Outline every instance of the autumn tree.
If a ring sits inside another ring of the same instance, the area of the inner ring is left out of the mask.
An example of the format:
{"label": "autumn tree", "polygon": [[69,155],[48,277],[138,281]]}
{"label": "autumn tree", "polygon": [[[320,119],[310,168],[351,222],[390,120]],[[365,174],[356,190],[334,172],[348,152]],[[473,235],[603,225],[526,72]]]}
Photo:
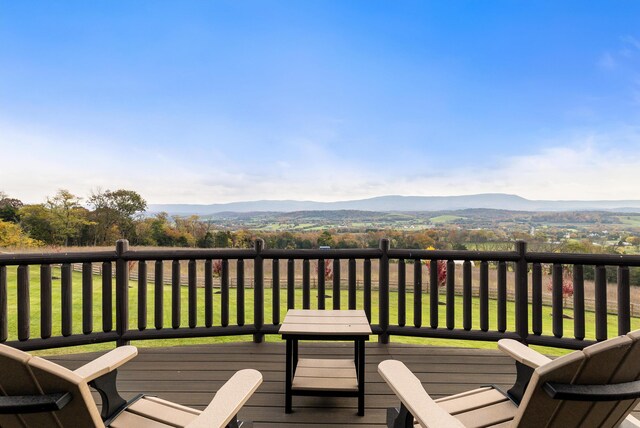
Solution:
{"label": "autumn tree", "polygon": [[153,219],[149,221],[150,225],[149,226],[152,243],[159,246],[178,246],[180,243],[178,231],[172,226],[169,216],[165,211],[156,215]]}
{"label": "autumn tree", "polygon": [[319,263],[316,266],[316,272],[319,274],[323,269],[324,271],[324,278],[328,280],[333,279],[333,260],[327,259],[325,261],[324,259],[324,264],[323,268]]}
{"label": "autumn tree", "polygon": [[[566,307],[568,299],[572,297],[574,293],[573,280],[573,276],[571,270],[565,266],[562,270],[561,284],[559,284],[561,288],[563,304],[563,307]],[[552,293],[554,288],[553,285],[553,278],[550,278],[547,284],[547,290]],[[569,316],[564,315],[562,316],[570,318]]]}
{"label": "autumn tree", "polygon": [[60,189],[55,196],[48,198],[45,206],[51,213],[51,224],[54,234],[54,240],[66,246],[70,245],[71,241],[81,235],[82,227],[95,224],[88,219],[88,210],[80,205],[81,198],[64,189]]}
{"label": "autumn tree", "polygon": [[110,243],[116,239],[120,238],[131,239],[135,234],[136,229],[135,224],[135,220],[147,209],[147,203],[137,192],[130,190],[121,189],[114,191],[109,190],[93,192],[88,201],[93,210],[91,217],[96,222],[94,239],[96,244]]}
{"label": "autumn tree", "polygon": [[[437,286],[440,287],[444,286],[446,284],[447,272],[447,261],[443,260],[437,260],[436,264],[437,282]],[[432,268],[431,267],[430,260],[425,260],[424,262],[428,270]]]}
{"label": "autumn tree", "polygon": [[7,222],[18,223],[19,219],[19,210],[23,205],[22,201],[18,199],[8,197],[7,193],[0,191],[0,220]]}
{"label": "autumn tree", "polygon": [[56,243],[54,237],[55,235],[52,223],[52,215],[50,210],[46,208],[44,204],[34,204],[32,205],[25,205],[19,209],[20,224],[22,228],[31,238],[50,244]]}
{"label": "autumn tree", "polygon": [[334,240],[331,234],[328,230],[324,230],[320,235],[317,240],[318,247],[322,246],[326,246],[333,247],[334,245]]}
{"label": "autumn tree", "polygon": [[232,235],[230,231],[223,231],[221,230],[214,233],[212,237],[213,239],[213,243],[212,247],[219,248],[227,248],[231,246],[233,242]]}
{"label": "autumn tree", "polygon": [[43,245],[43,242],[31,238],[22,230],[18,224],[13,223],[0,220],[0,247],[10,248],[13,247],[21,248],[28,247],[37,247]]}
{"label": "autumn tree", "polygon": [[243,229],[234,233],[231,237],[233,244],[233,248],[252,248],[253,244],[254,238],[251,232],[245,229]]}

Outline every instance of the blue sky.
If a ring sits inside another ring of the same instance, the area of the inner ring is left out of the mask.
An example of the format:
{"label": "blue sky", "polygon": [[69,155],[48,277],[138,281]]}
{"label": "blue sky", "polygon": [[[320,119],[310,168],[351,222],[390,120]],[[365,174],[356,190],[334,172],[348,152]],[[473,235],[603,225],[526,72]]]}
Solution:
{"label": "blue sky", "polygon": [[124,188],[137,190],[151,203],[210,203],[262,199],[343,200],[391,194],[416,195],[448,195],[497,192],[514,193],[532,199],[639,199],[640,135],[640,1],[353,1],[19,1],[0,0],[0,190],[29,202],[41,202],[61,187],[85,197],[93,190]]}

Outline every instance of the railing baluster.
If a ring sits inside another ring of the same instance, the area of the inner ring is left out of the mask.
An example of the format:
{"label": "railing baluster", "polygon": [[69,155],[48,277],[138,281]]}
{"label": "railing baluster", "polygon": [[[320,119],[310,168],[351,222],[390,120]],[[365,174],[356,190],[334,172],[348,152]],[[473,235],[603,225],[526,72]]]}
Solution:
{"label": "railing baluster", "polygon": [[204,280],[205,312],[205,327],[210,328],[213,324],[213,263],[211,259],[206,259],[204,265]]}
{"label": "railing baluster", "polygon": [[540,263],[533,263],[532,268],[532,330],[535,335],[541,335],[543,325],[542,312],[543,308],[542,303],[542,267]]}
{"label": "railing baluster", "polygon": [[574,314],[574,337],[579,340],[583,340],[585,336],[585,317],[584,294],[584,280],[583,265],[573,265],[573,288],[574,292],[573,296]]}
{"label": "railing baluster", "polygon": [[195,328],[197,325],[197,269],[196,260],[191,259],[188,263],[188,318],[189,328]]}
{"label": "railing baluster", "polygon": [[378,337],[378,342],[384,344],[388,343],[389,339],[387,332],[389,324],[389,260],[388,251],[390,247],[390,241],[387,239],[381,239],[379,247],[382,252],[382,254],[379,260],[379,322],[382,332]]}
{"label": "railing baluster", "polygon": [[245,323],[245,284],[244,259],[237,260],[236,269],[236,313],[237,325],[242,327]]}
{"label": "railing baluster", "polygon": [[529,313],[528,292],[528,264],[526,258],[526,252],[527,246],[525,241],[517,241],[515,245],[519,258],[515,265],[515,327],[516,333],[520,336],[521,340],[526,340],[529,330],[528,311]]}
{"label": "railing baluster", "polygon": [[124,254],[128,251],[128,240],[118,240],[116,243],[116,253],[118,257],[116,264],[116,329],[118,336],[116,346],[128,345],[128,341],[123,339],[124,334],[129,330],[129,300],[128,296],[129,290],[129,266],[128,261],[123,258]]}
{"label": "railing baluster", "polygon": [[253,339],[254,343],[261,343],[264,339],[264,333],[261,333],[264,323],[264,262],[261,254],[264,247],[264,241],[261,239],[257,239],[254,244],[254,247],[256,254],[254,261],[254,325],[257,333],[253,335]]}
{"label": "railing baluster", "polygon": [[325,309],[325,259],[318,259],[317,278],[317,296],[318,302],[317,300],[318,309]]}
{"label": "railing baluster", "polygon": [[608,336],[607,331],[607,289],[606,267],[602,265],[597,265],[595,271],[595,295],[596,329],[596,340],[601,341],[606,340]]}
{"label": "railing baluster", "polygon": [[472,322],[472,278],[471,263],[468,259],[463,262],[463,328],[468,331],[471,330]]}
{"label": "railing baluster", "polygon": [[82,310],[83,334],[90,334],[93,330],[93,286],[92,263],[86,262],[82,264]]}
{"label": "railing baluster", "polygon": [[341,306],[340,286],[341,276],[341,260],[337,258],[333,260],[333,293],[332,297],[333,303],[333,310],[339,310]]}
{"label": "railing baluster", "polygon": [[62,315],[61,320],[62,336],[66,337],[72,335],[72,314],[73,310],[72,295],[72,268],[70,263],[64,263],[61,267],[61,311]]}
{"label": "railing baluster", "polygon": [[154,279],[154,324],[155,328],[159,330],[163,328],[164,325],[163,320],[164,308],[163,304],[164,298],[164,284],[163,267],[164,265],[162,260],[155,260]]}
{"label": "railing baluster", "polygon": [[144,331],[147,326],[147,291],[147,262],[141,259],[138,263],[138,331]]}
{"label": "railing baluster", "polygon": [[52,284],[51,265],[45,264],[40,266],[40,310],[41,316],[40,320],[41,332],[41,338],[46,339],[52,336]]}
{"label": "railing baluster", "polygon": [[559,338],[563,336],[563,266],[560,264],[553,264],[552,269],[552,306],[553,332],[554,336]]}
{"label": "railing baluster", "polygon": [[0,342],[5,342],[8,338],[8,315],[7,308],[8,310],[7,295],[7,269],[5,265],[0,265]]}
{"label": "railing baluster", "polygon": [[422,327],[422,261],[416,258],[413,262],[414,275],[413,284],[414,290],[413,294],[414,312],[414,327]]}
{"label": "railing baluster", "polygon": [[348,309],[352,310],[356,309],[356,298],[357,294],[356,287],[357,283],[356,276],[356,260],[352,258],[348,260]]}
{"label": "railing baluster", "polygon": [[172,309],[172,328],[176,329],[180,327],[181,323],[181,289],[180,260],[173,260],[172,265],[172,301],[171,305]]}
{"label": "railing baluster", "polygon": [[404,259],[398,259],[398,289],[397,294],[398,298],[398,325],[402,327],[406,325],[406,264]]}
{"label": "railing baluster", "polygon": [[273,324],[276,325],[280,324],[280,263],[279,259],[273,259],[272,264],[272,312]]}
{"label": "railing baluster", "polygon": [[295,309],[295,259],[290,258],[287,262],[287,309]]}
{"label": "railing baluster", "polygon": [[102,267],[102,328],[103,332],[111,332],[113,328],[113,288],[112,284],[113,280],[112,275],[112,262],[103,262]]}
{"label": "railing baluster", "polygon": [[437,273],[438,265],[438,260],[430,260],[429,265],[429,281],[430,303],[430,324],[431,328],[437,328],[439,324],[439,294],[438,271]]}
{"label": "railing baluster", "polygon": [[310,263],[308,259],[303,259],[303,277],[302,282],[303,280],[302,288],[303,286],[303,309],[310,309]]}
{"label": "railing baluster", "polygon": [[618,335],[623,335],[629,332],[631,328],[630,321],[630,274],[628,266],[619,266],[618,269],[617,281],[618,295]]}
{"label": "railing baluster", "polygon": [[363,263],[363,304],[366,315],[370,323],[372,318],[371,315],[371,259],[365,259]]}
{"label": "railing baluster", "polygon": [[221,326],[226,328],[229,324],[229,263],[228,259],[222,259],[221,278],[221,291],[220,289],[221,297]]}
{"label": "railing baluster", "polygon": [[23,341],[28,340],[30,336],[30,290],[29,265],[19,265],[17,273],[17,314],[18,340]]}
{"label": "railing baluster", "polygon": [[451,330],[455,328],[455,262],[452,260],[448,260],[446,266],[446,328]]}
{"label": "railing baluster", "polygon": [[480,329],[485,332],[489,330],[489,276],[488,261],[481,261],[480,266],[480,284],[479,288],[480,310]]}
{"label": "railing baluster", "polygon": [[502,261],[498,261],[498,282],[497,286],[498,290],[498,298],[497,307],[498,311],[497,315],[498,325],[498,332],[505,332],[506,328],[507,304],[507,269],[506,262]]}

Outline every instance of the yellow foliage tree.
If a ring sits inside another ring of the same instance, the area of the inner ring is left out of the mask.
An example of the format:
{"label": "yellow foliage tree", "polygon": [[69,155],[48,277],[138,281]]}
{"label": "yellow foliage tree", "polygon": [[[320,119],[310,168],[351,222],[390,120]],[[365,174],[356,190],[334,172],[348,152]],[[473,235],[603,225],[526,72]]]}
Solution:
{"label": "yellow foliage tree", "polygon": [[13,247],[38,247],[44,244],[40,241],[31,238],[16,224],[0,220],[0,247],[10,248]]}

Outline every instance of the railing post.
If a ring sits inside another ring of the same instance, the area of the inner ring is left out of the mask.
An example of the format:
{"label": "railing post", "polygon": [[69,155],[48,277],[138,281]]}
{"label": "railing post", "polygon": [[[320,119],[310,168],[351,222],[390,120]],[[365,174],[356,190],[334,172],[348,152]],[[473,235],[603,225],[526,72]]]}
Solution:
{"label": "railing post", "polygon": [[522,342],[526,342],[528,334],[528,265],[526,259],[526,250],[527,244],[523,241],[516,241],[516,250],[519,256],[519,260],[516,262],[515,295],[515,306],[516,332],[520,337]]}
{"label": "railing post", "polygon": [[5,342],[8,338],[8,316],[7,291],[7,271],[6,266],[0,266],[0,342]]}
{"label": "railing post", "polygon": [[388,253],[390,242],[388,239],[384,238],[380,240],[379,248],[382,250],[382,255],[379,261],[379,324],[382,330],[378,337],[379,343],[385,344],[389,343],[389,336],[387,332],[389,324],[389,260]]}
{"label": "railing post", "polygon": [[116,253],[117,257],[116,264],[116,330],[118,337],[116,342],[116,346],[121,346],[128,345],[129,341],[122,339],[123,335],[129,330],[129,310],[128,306],[129,270],[128,262],[122,257],[129,250],[129,242],[123,239],[116,242]]}
{"label": "railing post", "polygon": [[264,281],[263,258],[261,253],[265,245],[263,239],[258,239],[254,242],[256,254],[254,261],[254,324],[258,333],[254,334],[253,337],[254,343],[262,343],[264,339],[264,334],[259,332],[262,330],[264,322]]}

